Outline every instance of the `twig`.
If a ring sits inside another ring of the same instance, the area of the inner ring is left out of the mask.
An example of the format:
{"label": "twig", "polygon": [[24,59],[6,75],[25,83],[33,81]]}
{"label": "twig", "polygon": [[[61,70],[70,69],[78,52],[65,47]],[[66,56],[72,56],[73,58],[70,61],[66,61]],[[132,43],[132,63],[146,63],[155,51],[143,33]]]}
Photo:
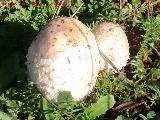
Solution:
{"label": "twig", "polygon": [[59,4],[61,5],[57,7],[56,5],[56,9],[54,14],[52,18],[53,19],[57,16],[59,15],[60,11],[62,6],[65,1],[66,0],[63,0],[62,3],[63,4]]}
{"label": "twig", "polygon": [[109,63],[117,72],[119,72],[118,68],[112,63],[114,62],[111,62],[111,60],[99,50],[100,55],[104,58],[105,62]]}
{"label": "twig", "polygon": [[160,58],[160,53],[156,48],[151,46],[156,52]]}
{"label": "twig", "polygon": [[82,3],[76,11],[71,17],[74,17],[81,8],[82,7],[84,3]]}

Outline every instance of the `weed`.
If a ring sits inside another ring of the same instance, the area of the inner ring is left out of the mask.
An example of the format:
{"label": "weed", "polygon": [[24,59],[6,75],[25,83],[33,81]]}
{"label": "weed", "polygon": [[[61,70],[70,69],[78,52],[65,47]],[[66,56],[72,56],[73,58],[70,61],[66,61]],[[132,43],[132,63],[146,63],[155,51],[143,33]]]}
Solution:
{"label": "weed", "polygon": [[[72,16],[72,15],[82,21],[92,29],[98,22],[107,21],[117,22],[123,25],[125,28],[130,29],[134,27],[140,30],[142,39],[140,42],[140,47],[137,51],[138,53],[132,56],[131,60],[127,63],[131,66],[129,70],[124,69],[114,75],[107,71],[100,72],[100,73],[97,79],[97,83],[92,93],[83,100],[79,101],[75,101],[68,92],[63,92],[59,95],[58,102],[49,103],[35,88],[37,88],[30,82],[25,63],[26,59],[27,50],[31,42],[38,33],[39,30],[51,19],[54,14],[56,9],[55,6],[50,6],[46,4],[49,2],[56,2],[58,1],[38,1],[44,6],[35,6],[31,5],[21,6],[23,5],[5,6],[6,5],[0,7],[0,79],[0,119],[5,120],[29,119],[34,120],[34,119],[43,120],[83,120],[104,119],[113,120],[111,119],[120,120],[139,120],[137,119],[149,120],[153,119],[158,120],[160,117],[156,107],[160,105],[159,101],[160,99],[160,61],[160,27],[159,23],[160,19],[160,15],[153,9],[152,14],[149,8],[156,6],[159,2],[155,1],[150,3],[134,0],[130,1],[124,0],[96,0],[98,1],[90,0],[78,0],[72,1],[72,6],[62,6],[61,12],[60,10],[58,15],[65,16]],[[23,2],[36,2],[27,0]],[[133,75],[127,78],[128,74],[132,74]]]}

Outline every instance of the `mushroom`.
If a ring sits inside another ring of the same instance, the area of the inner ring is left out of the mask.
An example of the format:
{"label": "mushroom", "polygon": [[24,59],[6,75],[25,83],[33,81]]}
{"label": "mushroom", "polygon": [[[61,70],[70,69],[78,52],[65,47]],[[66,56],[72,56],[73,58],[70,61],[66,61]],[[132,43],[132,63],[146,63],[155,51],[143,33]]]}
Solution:
{"label": "mushroom", "polygon": [[[117,24],[109,22],[103,22],[99,24],[98,24],[95,31],[95,35],[96,39],[100,52],[102,55],[105,61],[109,63],[107,69],[113,71],[113,72],[117,72],[117,71],[122,69],[127,63],[127,61],[129,58],[130,53],[129,52],[129,45],[126,34],[125,33],[119,24]],[[114,66],[114,70],[113,68]],[[109,59],[106,59],[107,58]]]}
{"label": "mushroom", "polygon": [[69,91],[74,99],[78,100],[83,98],[90,93],[96,82],[96,80],[100,67],[104,67],[104,63],[100,61],[103,60],[102,59],[99,53],[98,47],[96,42],[95,37],[88,27],[87,27],[81,22],[73,18],[69,17],[59,17],[49,22],[49,24],[44,27],[39,33],[36,38],[32,43],[28,50],[28,53],[27,57],[28,63],[27,65],[30,77],[44,96],[50,101],[55,100],[56,102],[59,92],[65,91]]}

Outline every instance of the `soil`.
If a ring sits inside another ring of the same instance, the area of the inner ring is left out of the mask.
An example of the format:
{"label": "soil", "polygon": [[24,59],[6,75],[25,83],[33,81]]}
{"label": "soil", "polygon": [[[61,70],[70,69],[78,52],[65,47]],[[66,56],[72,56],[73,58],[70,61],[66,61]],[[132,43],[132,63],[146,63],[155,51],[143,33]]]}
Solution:
{"label": "soil", "polygon": [[[143,37],[142,36],[144,33],[144,31],[140,30],[140,29],[136,27],[128,28],[130,27],[126,28],[126,33],[128,40],[130,48],[130,60],[127,62],[130,62],[133,58],[133,57],[137,55],[139,51],[141,46],[141,42],[143,41]],[[132,71],[131,66],[129,63],[125,68],[125,70],[127,78],[132,79],[133,75],[131,71]]]}
{"label": "soil", "polygon": [[130,48],[130,58],[131,58],[137,55],[138,52],[141,46],[141,44],[139,43],[141,43],[143,39],[142,35],[144,34],[144,31],[142,31],[138,28],[134,27],[132,28],[128,28],[126,29],[126,33],[128,40]]}

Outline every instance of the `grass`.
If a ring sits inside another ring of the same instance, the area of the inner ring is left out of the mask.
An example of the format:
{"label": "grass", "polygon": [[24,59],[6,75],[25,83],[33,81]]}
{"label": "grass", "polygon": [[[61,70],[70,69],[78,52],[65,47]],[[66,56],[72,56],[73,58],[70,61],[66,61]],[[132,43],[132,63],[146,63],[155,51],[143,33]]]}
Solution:
{"label": "grass", "polygon": [[[26,58],[27,50],[32,41],[39,31],[52,17],[56,9],[56,6],[50,6],[46,4],[46,1],[43,1],[44,6],[35,6],[31,5],[25,6],[18,5],[12,6],[4,6],[0,7],[0,84],[0,119],[5,120],[26,120],[24,119],[33,120],[90,120],[94,119],[99,120],[159,120],[160,118],[159,112],[160,102],[160,61],[160,24],[159,26],[160,16],[156,8],[160,8],[160,4],[158,1],[154,0],[149,3],[136,0],[126,1],[96,0],[98,1],[88,0],[83,1],[79,0],[74,0],[71,7],[62,6],[59,16],[71,16],[76,12],[74,16],[90,27],[92,30],[96,24],[101,21],[112,21],[121,24],[125,30],[130,44],[130,50],[131,56],[127,66],[117,74],[113,75],[106,71],[100,73],[95,87],[92,93],[86,98],[80,101],[74,101],[69,93],[65,92],[61,93],[58,103],[49,103],[36,89],[36,88],[29,78],[26,67]],[[56,2],[58,1],[51,0],[47,2]],[[27,2],[34,2],[28,0]]]}

